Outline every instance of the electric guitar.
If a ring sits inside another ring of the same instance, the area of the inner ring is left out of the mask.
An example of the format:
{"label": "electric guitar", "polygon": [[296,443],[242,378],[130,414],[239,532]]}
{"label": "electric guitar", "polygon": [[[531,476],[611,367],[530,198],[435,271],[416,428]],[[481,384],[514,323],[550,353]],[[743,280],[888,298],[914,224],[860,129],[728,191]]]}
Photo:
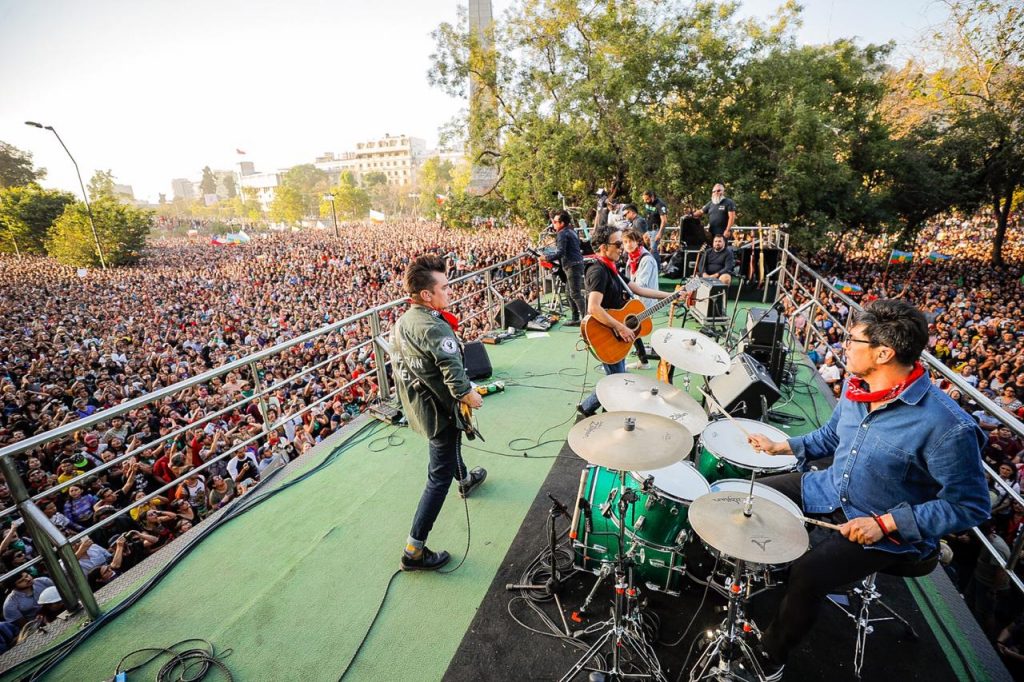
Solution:
{"label": "electric guitar", "polygon": [[455,411],[455,425],[459,429],[466,435],[467,439],[471,441],[479,437],[482,442],[486,442],[483,436],[478,429],[473,408],[465,403],[458,401]]}
{"label": "electric guitar", "polygon": [[[628,354],[633,342],[624,342],[612,328],[600,322],[591,315],[587,315],[581,322],[581,335],[593,355],[602,363],[613,364],[623,360]],[[622,323],[634,333],[635,337],[648,336],[653,330],[652,316],[685,294],[689,293],[692,284],[694,291],[698,282],[691,282],[645,310],[642,301],[633,298],[620,309],[609,309],[605,311],[615,320]]]}

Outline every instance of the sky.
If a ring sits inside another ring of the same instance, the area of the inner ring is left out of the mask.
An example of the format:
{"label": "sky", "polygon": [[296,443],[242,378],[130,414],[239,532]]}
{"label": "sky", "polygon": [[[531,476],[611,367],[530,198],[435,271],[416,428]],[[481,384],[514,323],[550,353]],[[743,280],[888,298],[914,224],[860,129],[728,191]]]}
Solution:
{"label": "sky", "polygon": [[[453,21],[458,0],[277,0],[0,0],[0,139],[32,154],[34,164],[48,170],[43,185],[80,193],[74,168],[52,133],[23,125],[27,119],[53,126],[76,158],[86,184],[96,169],[111,169],[118,182],[133,186],[136,198],[155,202],[162,191],[170,198],[172,178],[198,179],[204,166],[226,170],[241,160],[253,161],[260,172],[311,162],[319,153],[352,150],[356,142],[401,133],[425,139],[429,148],[437,145],[438,129],[467,105],[427,85],[426,75],[434,45],[429,34],[441,21]],[[813,45],[851,36],[859,43],[897,41],[896,59],[910,55],[923,32],[941,21],[945,13],[939,0],[805,0],[799,42]],[[766,18],[781,0],[745,0],[740,8],[743,15]],[[492,0],[498,18],[515,0]]]}

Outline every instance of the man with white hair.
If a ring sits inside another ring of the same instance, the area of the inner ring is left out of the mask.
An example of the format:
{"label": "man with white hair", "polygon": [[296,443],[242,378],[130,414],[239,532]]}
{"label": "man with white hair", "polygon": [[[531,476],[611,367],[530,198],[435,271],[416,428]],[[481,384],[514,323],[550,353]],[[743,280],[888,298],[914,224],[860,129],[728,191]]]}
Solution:
{"label": "man with white hair", "polygon": [[713,187],[711,200],[704,207],[693,214],[695,217],[708,216],[709,224],[709,229],[712,239],[717,235],[721,235],[728,240],[731,236],[731,232],[736,222],[736,204],[725,195],[724,185],[717,183]]}

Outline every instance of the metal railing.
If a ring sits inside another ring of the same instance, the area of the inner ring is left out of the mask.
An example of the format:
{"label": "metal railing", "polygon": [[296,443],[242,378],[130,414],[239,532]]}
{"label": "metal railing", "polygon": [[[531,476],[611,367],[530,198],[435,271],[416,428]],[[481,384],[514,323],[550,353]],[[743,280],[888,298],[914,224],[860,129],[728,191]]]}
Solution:
{"label": "metal railing", "polygon": [[[367,395],[385,399],[392,398],[387,336],[392,325],[409,303],[403,297],[367,310],[173,384],[51,430],[0,448],[0,469],[16,503],[0,511],[0,521],[19,513],[39,555],[0,576],[1,581],[43,562],[69,610],[82,604],[93,619],[100,614],[96,599],[74,553],[73,544],[132,511],[148,505],[185,482],[188,477],[222,465],[254,443],[263,442],[273,431],[285,428],[290,422],[298,428],[310,412],[321,410],[326,403],[359,384],[371,384]],[[173,479],[78,532],[62,533],[40,509],[38,504],[76,484],[84,488],[92,478],[134,461],[150,474],[152,465],[140,464],[140,457],[163,449],[193,430],[203,430],[207,424],[255,404],[262,421],[248,433],[236,434],[222,452],[211,452],[208,460],[174,475]],[[252,389],[230,403],[189,422],[170,426],[158,437],[111,458],[92,469],[34,493],[25,485],[14,458],[44,448],[60,448],[91,428],[141,409],[157,409],[166,401],[187,395],[215,379],[242,372],[247,373]],[[525,253],[451,280],[453,299],[450,307],[457,315],[464,312],[463,326],[483,316],[480,329],[506,326],[504,302],[516,298],[528,298],[540,289],[533,255]],[[367,371],[302,404],[300,400],[272,409],[270,396],[322,370],[327,372],[336,364],[344,365],[354,355]],[[286,354],[310,347],[316,341],[333,341],[338,350],[268,385],[263,371]],[[279,416],[271,422],[272,411]]]}
{"label": "metal railing", "polygon": [[[851,311],[863,309],[856,301],[838,290],[824,277],[791,253],[784,252],[783,264],[778,270],[778,284],[777,299],[782,299],[787,310],[791,312],[803,308],[805,324],[801,330],[796,330],[797,316],[789,315],[789,333],[802,342],[803,349],[807,351],[812,341],[828,345],[827,334],[814,324],[818,314],[822,314],[844,333],[848,331],[846,322],[832,313],[833,303],[840,302]],[[980,408],[1018,436],[1024,439],[1024,424],[970,384],[959,374],[926,351],[921,357],[930,370],[940,375],[959,390],[962,396],[971,400]],[[1014,543],[1008,561],[1004,559],[981,530],[976,527],[971,530],[995,562],[1005,570],[1011,582],[1024,595],[1024,582],[1016,572],[1024,547],[1024,533],[1020,533]],[[996,485],[1017,504],[1024,506],[1024,499],[983,460],[983,469]],[[841,354],[834,354],[836,361],[845,368]]]}

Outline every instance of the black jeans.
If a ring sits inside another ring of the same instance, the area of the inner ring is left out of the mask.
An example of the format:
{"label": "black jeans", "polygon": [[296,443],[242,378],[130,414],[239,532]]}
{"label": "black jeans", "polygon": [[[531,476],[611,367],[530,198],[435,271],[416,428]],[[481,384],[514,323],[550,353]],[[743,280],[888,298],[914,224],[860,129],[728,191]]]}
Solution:
{"label": "black jeans", "polygon": [[587,310],[583,295],[583,274],[584,264],[581,262],[563,266],[566,275],[568,296],[572,313],[572,321],[578,321],[585,314]]}
{"label": "black jeans", "polygon": [[[789,653],[801,640],[814,624],[823,598],[841,587],[859,580],[874,572],[883,571],[896,565],[916,563],[920,558],[916,552],[901,554],[869,549],[848,540],[836,531],[827,531],[827,537],[813,546],[790,566],[785,592],[774,619],[765,631],[763,642],[766,651],[776,663],[785,663]],[[801,473],[789,473],[762,478],[759,482],[784,494],[802,507]],[[842,523],[847,520],[840,508],[828,518],[835,523]]]}
{"label": "black jeans", "polygon": [[441,510],[452,481],[460,481],[468,474],[461,456],[461,431],[452,424],[429,441],[429,457],[427,482],[414,516],[410,537],[420,543],[425,542],[437,517]]}

